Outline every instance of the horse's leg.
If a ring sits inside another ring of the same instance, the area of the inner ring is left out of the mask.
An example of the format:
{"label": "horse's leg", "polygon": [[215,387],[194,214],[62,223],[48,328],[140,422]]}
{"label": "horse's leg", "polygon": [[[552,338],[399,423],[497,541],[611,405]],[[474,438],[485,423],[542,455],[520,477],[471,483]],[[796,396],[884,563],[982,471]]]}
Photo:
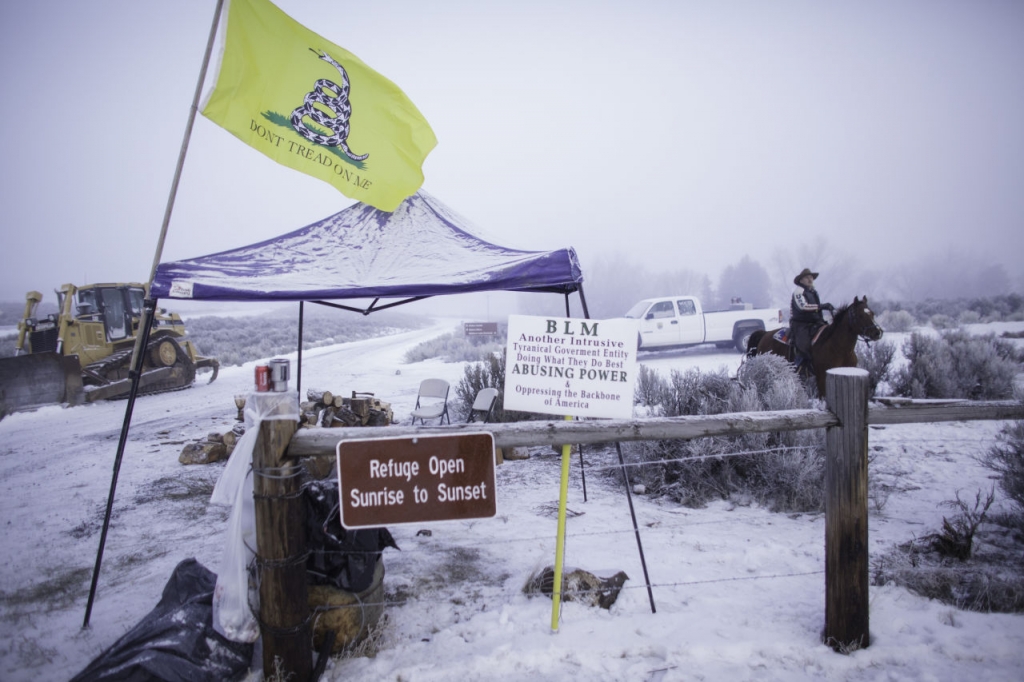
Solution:
{"label": "horse's leg", "polygon": [[752,333],[748,340],[746,355],[748,357],[752,357],[760,353],[760,347],[762,340],[765,335],[765,332],[758,330]]}

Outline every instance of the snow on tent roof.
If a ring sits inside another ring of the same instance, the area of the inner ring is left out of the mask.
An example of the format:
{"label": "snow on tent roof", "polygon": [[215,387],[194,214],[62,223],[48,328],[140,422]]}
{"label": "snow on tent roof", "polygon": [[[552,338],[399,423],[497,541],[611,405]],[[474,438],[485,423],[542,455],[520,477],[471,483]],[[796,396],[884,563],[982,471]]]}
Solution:
{"label": "snow on tent roof", "polygon": [[158,265],[150,293],[156,298],[183,298],[233,301],[419,297],[493,290],[575,292],[584,279],[574,250],[570,248],[547,252],[524,251],[505,248],[474,237],[471,225],[438,200],[421,190],[404,201],[393,214],[359,203],[299,230],[262,242],[220,253]]}

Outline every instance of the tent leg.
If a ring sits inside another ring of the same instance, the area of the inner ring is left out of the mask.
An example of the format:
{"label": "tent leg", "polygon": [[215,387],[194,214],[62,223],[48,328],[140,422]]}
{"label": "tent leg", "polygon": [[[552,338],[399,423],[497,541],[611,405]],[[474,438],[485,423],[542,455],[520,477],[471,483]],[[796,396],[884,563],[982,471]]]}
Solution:
{"label": "tent leg", "polygon": [[104,549],[110,521],[117,482],[125,448],[135,401],[137,396],[145,354],[143,350],[147,347],[156,307],[156,299],[147,298],[144,302],[144,308],[140,325],[141,349],[135,353],[131,370],[131,386],[119,440],[117,448],[102,530],[89,592],[83,626],[88,627],[97,587]]}
{"label": "tent leg", "polygon": [[[582,444],[578,444],[579,450],[581,474],[581,479],[585,503],[587,500],[587,494],[585,474],[585,469],[583,455],[583,448]],[[582,293],[582,284],[579,290],[585,319],[589,319],[589,314]],[[565,296],[568,316],[569,295],[568,292]]]}
{"label": "tent leg", "polygon": [[588,499],[587,492],[585,474],[585,469],[583,455],[583,445],[578,443],[580,461],[581,475],[582,488],[584,497],[584,502],[587,502]]}
{"label": "tent leg", "polygon": [[299,301],[299,308],[298,337],[297,361],[296,382],[296,389],[299,395],[299,400],[301,403],[302,363],[303,339],[304,302],[305,301]]}
{"label": "tent leg", "polygon": [[578,293],[580,297],[582,307],[583,309],[585,319],[590,319],[589,313],[584,293],[582,284],[580,284],[578,289]]}
{"label": "tent leg", "polygon": [[620,444],[617,440],[616,447],[625,484],[626,492],[636,540],[652,612],[656,614],[656,610],[651,583],[649,577],[644,553],[642,545],[633,504],[631,487]]}

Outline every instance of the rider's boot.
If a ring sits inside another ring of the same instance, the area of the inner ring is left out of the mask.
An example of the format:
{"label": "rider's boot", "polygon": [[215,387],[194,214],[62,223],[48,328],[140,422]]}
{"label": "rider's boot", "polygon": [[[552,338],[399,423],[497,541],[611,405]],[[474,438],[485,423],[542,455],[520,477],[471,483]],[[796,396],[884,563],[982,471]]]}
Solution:
{"label": "rider's boot", "polygon": [[810,357],[806,355],[799,349],[794,347],[795,352],[794,357],[794,365],[798,376],[806,376],[812,374],[811,362]]}

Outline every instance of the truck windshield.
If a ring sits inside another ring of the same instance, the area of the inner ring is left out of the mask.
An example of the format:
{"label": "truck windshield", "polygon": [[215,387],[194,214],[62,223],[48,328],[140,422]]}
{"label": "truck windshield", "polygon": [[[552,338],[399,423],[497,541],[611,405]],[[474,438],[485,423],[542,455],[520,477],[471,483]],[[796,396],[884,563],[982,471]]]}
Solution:
{"label": "truck windshield", "polygon": [[624,317],[632,319],[641,319],[650,304],[650,301],[641,301],[633,306],[625,313]]}

